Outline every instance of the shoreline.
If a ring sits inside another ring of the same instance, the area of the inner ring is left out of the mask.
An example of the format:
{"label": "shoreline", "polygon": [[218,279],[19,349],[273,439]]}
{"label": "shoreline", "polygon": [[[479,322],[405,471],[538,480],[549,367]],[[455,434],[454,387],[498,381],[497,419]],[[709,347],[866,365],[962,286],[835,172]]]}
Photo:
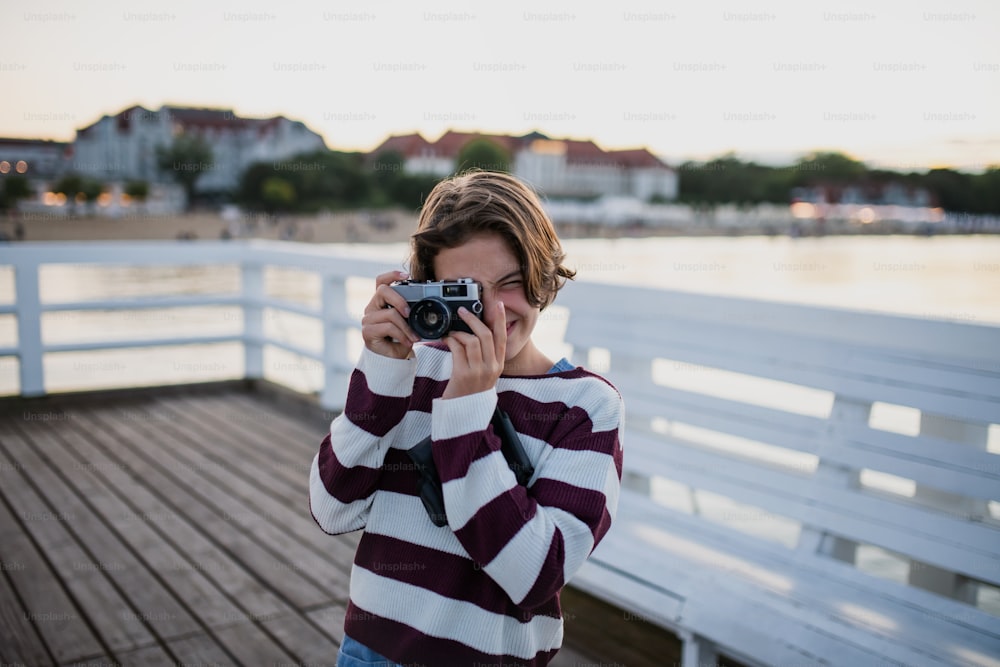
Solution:
{"label": "shoreline", "polygon": [[[217,213],[199,212],[166,216],[130,215],[117,218],[90,216],[79,217],[27,215],[0,218],[0,241],[48,241],[250,239],[284,240],[309,243],[358,243],[365,244],[406,243],[417,227],[417,214],[402,210],[341,212],[306,216],[295,215],[279,216],[256,215],[227,218]],[[754,223],[743,226],[721,225],[701,225],[697,227],[582,224],[555,223],[557,232],[561,240],[580,239],[735,237],[752,236],[802,237],[903,235],[907,236],[964,235],[990,232],[941,230],[929,228],[905,229],[893,224],[873,224],[862,228],[830,221],[825,224],[805,223],[799,225]]]}

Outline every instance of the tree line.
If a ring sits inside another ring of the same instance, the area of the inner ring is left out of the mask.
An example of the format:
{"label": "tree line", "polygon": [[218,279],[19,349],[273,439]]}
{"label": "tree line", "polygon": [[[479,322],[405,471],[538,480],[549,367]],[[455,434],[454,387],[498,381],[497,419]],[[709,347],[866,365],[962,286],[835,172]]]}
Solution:
{"label": "tree line", "polygon": [[815,152],[799,159],[791,166],[770,166],[739,159],[731,153],[703,162],[687,161],[678,167],[679,183],[679,200],[686,203],[711,205],[725,203],[748,204],[769,203],[788,204],[795,189],[822,186],[834,192],[848,186],[855,186],[876,191],[889,184],[928,191],[933,200],[932,204],[949,211],[983,214],[1000,214],[1000,166],[991,166],[981,173],[975,174],[944,168],[931,169],[924,172],[901,172],[872,168],[839,152]]}
{"label": "tree line", "polygon": [[[952,212],[1000,214],[1000,166],[992,166],[977,174],[943,168],[907,173],[872,168],[839,152],[814,152],[785,167],[764,165],[728,154],[703,162],[686,161],[678,167],[680,202],[695,205],[789,203],[796,189],[822,186],[833,193],[848,186],[877,191],[888,184],[924,190],[932,197],[932,204]],[[320,211],[398,206],[415,210],[441,177],[406,172],[404,156],[393,150],[373,156],[364,153],[322,150],[276,161],[255,163],[244,171],[234,192],[216,193],[214,200],[232,200],[251,211],[311,213]],[[181,135],[170,145],[157,149],[159,169],[184,188],[190,206],[198,197],[196,185],[205,168],[213,163],[211,147],[200,138],[192,135]],[[512,158],[502,147],[486,139],[476,139],[463,146],[458,156],[455,172],[471,168],[508,171]],[[95,201],[105,186],[94,178],[70,173],[51,186],[54,192],[65,194],[69,201]],[[11,175],[3,179],[0,208],[13,208],[18,200],[30,196],[31,190],[23,176]],[[126,194],[141,200],[148,194],[148,184],[139,180],[126,183]]]}

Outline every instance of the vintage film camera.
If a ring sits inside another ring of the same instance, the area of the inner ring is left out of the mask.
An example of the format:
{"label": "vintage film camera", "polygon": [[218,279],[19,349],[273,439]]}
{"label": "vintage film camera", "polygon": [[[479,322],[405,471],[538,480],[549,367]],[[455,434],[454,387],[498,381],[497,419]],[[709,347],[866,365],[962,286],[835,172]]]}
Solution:
{"label": "vintage film camera", "polygon": [[463,306],[482,320],[483,305],[481,299],[481,285],[470,278],[462,278],[454,281],[399,281],[391,284],[392,288],[406,300],[410,308],[408,322],[413,331],[424,340],[438,340],[451,331],[461,331],[472,333],[468,326],[462,321],[457,310]]}

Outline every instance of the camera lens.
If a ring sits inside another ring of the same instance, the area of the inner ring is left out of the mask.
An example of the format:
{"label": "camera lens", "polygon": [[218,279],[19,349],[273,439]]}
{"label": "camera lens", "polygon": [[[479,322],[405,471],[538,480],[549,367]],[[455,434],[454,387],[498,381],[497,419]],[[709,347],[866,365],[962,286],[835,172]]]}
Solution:
{"label": "camera lens", "polygon": [[446,303],[436,297],[422,300],[412,307],[408,321],[413,330],[423,339],[439,339],[448,332],[451,321],[450,311]]}

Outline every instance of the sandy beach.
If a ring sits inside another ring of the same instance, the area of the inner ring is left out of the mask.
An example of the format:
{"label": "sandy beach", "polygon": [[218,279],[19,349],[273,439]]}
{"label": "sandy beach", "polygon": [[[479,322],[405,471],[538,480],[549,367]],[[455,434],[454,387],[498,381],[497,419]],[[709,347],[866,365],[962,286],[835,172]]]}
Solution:
{"label": "sandy beach", "polygon": [[373,243],[406,241],[416,227],[417,217],[412,213],[395,210],[371,212],[350,212],[310,216],[244,216],[229,220],[216,213],[194,213],[171,216],[126,216],[116,219],[95,216],[77,217],[42,216],[29,214],[0,220],[0,236],[8,240],[41,241],[114,240],[146,240],[252,238],[324,243]]}

